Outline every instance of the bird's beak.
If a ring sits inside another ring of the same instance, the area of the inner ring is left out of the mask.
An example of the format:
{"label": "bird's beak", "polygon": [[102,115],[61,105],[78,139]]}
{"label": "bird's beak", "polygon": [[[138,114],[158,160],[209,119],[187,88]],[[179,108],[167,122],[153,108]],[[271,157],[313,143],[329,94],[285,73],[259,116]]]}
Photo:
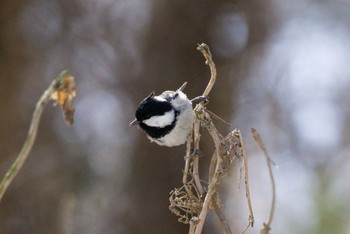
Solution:
{"label": "bird's beak", "polygon": [[186,82],[176,91],[183,91],[187,84],[187,82]]}
{"label": "bird's beak", "polygon": [[133,126],[139,124],[139,121],[136,119],[132,121],[129,125],[129,126]]}
{"label": "bird's beak", "polygon": [[155,96],[155,91],[153,91],[144,99],[149,99]]}

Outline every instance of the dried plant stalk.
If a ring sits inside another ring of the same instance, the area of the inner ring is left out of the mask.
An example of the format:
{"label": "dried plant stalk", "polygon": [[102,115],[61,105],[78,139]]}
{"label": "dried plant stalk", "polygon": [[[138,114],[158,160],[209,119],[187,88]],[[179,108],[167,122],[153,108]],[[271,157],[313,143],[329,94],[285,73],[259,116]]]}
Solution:
{"label": "dried plant stalk", "polygon": [[267,164],[269,175],[271,181],[272,191],[272,198],[270,211],[267,220],[267,222],[263,223],[263,226],[260,233],[263,234],[269,234],[271,229],[271,224],[273,219],[275,208],[275,204],[276,200],[275,195],[276,191],[275,190],[275,184],[274,177],[272,171],[271,164],[272,162],[268,154],[264,144],[261,138],[259,133],[254,129],[252,129],[252,135],[254,139],[260,148],[263,152]]}
{"label": "dried plant stalk", "polygon": [[73,124],[74,109],[73,105],[73,101],[76,95],[76,91],[74,78],[66,71],[63,71],[51,84],[48,88],[43,94],[37,103],[35,110],[33,114],[30,126],[25,142],[20,152],[15,161],[10,168],[3,178],[0,183],[0,201],[11,183],[22,167],[30,152],[35,141],[42,114],[47,104],[51,99],[61,106],[64,117],[65,122],[69,125]]}
{"label": "dried plant stalk", "polygon": [[[222,178],[229,173],[236,158],[242,158],[245,162],[246,156],[243,141],[239,130],[235,130],[223,138],[216,128],[212,120],[212,115],[215,119],[220,118],[206,109],[205,102],[200,102],[194,109],[194,119],[193,130],[189,136],[186,146],[185,167],[183,173],[183,187],[172,190],[170,198],[170,210],[179,217],[179,221],[190,225],[189,233],[198,234],[202,232],[206,217],[210,209],[214,208],[223,228],[224,232],[228,234],[232,233],[227,221],[222,210],[222,206],[217,191],[217,186]],[[209,172],[209,179],[205,187],[199,175],[199,162],[200,150],[199,145],[201,137],[200,132],[201,128],[205,128],[211,136],[215,146],[215,150],[212,156]],[[206,60],[206,64],[210,67],[211,77],[209,82],[202,96],[208,96],[214,85],[216,80],[216,68],[211,55],[209,48],[206,44],[202,43],[197,48],[202,53]],[[247,161],[244,165],[246,181],[246,192],[250,214],[248,227],[253,225],[253,216],[250,199],[249,191],[247,167]]]}
{"label": "dried plant stalk", "polygon": [[249,214],[249,220],[248,224],[244,230],[243,233],[250,227],[253,227],[254,223],[254,218],[253,211],[251,203],[249,185],[248,166],[248,162],[246,150],[243,138],[241,133],[239,130],[239,137],[241,140],[242,152],[244,168],[245,176],[245,185],[246,197],[248,206]]}

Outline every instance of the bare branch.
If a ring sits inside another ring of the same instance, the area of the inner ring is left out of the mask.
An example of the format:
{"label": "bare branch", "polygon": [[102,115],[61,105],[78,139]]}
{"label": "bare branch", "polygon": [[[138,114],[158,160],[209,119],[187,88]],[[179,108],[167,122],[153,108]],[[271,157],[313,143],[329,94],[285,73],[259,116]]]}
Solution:
{"label": "bare branch", "polygon": [[215,153],[216,161],[211,161],[216,163],[215,167],[215,171],[213,176],[209,182],[208,189],[203,204],[201,212],[199,216],[199,221],[196,228],[196,234],[200,234],[202,231],[204,224],[213,196],[216,191],[216,186],[217,186],[220,175],[220,169],[222,161],[222,159],[220,156],[220,138],[218,133],[212,122],[208,113],[203,111],[199,111],[204,115],[197,117],[201,120],[207,120],[208,122],[206,127],[209,133],[212,137],[215,145]]}
{"label": "bare branch", "polygon": [[210,68],[211,73],[211,77],[209,82],[204,92],[203,91],[203,96],[208,96],[211,91],[211,90],[214,85],[215,84],[217,75],[215,63],[213,62],[211,53],[209,47],[205,43],[201,43],[203,44],[198,45],[197,50],[198,50],[202,53],[206,60],[206,62],[205,62]]}
{"label": "bare branch", "polygon": [[[247,159],[243,141],[239,130],[235,130],[223,138],[214,125],[212,118],[221,120],[221,118],[205,108],[205,102],[200,102],[194,109],[194,118],[193,129],[188,137],[186,148],[185,165],[182,178],[183,186],[179,189],[174,189],[170,194],[170,204],[169,208],[171,212],[177,215],[179,221],[190,225],[189,234],[200,234],[202,232],[207,215],[210,209],[214,209],[219,219],[224,232],[228,234],[232,233],[231,229],[223,212],[221,203],[217,192],[217,188],[222,178],[228,174],[236,158],[240,158],[243,155],[244,166],[246,182],[246,193],[250,215],[248,227],[253,225],[253,214],[250,200],[250,196],[248,182]],[[202,181],[199,175],[200,144],[201,135],[200,131],[202,128],[206,129],[212,138],[215,148],[209,168],[209,177],[207,183]],[[212,89],[216,81],[216,69],[209,47],[203,43],[196,48],[204,55],[211,72],[211,77],[205,90],[202,96],[208,96]]]}
{"label": "bare branch", "polygon": [[244,164],[245,182],[245,188],[247,201],[248,205],[249,213],[249,219],[248,224],[244,231],[242,232],[244,232],[250,227],[248,226],[253,227],[254,223],[254,218],[253,211],[250,198],[249,182],[248,167],[248,163],[246,150],[243,138],[240,130],[238,130],[240,140],[242,149],[243,159]]}
{"label": "bare branch", "polygon": [[216,213],[220,221],[222,227],[225,233],[226,234],[232,234],[232,231],[222,210],[221,203],[220,199],[219,198],[218,193],[215,193],[215,202],[213,202],[213,205]]}
{"label": "bare branch", "polygon": [[272,171],[271,164],[272,162],[269,156],[261,138],[259,133],[254,129],[252,129],[252,135],[254,139],[262,151],[263,151],[266,161],[269,172],[269,176],[271,181],[272,191],[272,199],[271,206],[268,218],[266,223],[263,223],[263,228],[261,229],[261,233],[264,234],[268,234],[271,229],[271,224],[273,219],[275,207],[275,184],[274,177]]}
{"label": "bare branch", "polygon": [[63,71],[51,84],[48,88],[43,94],[37,103],[35,110],[33,114],[30,126],[25,142],[17,158],[3,178],[0,183],[0,201],[11,183],[22,167],[30,152],[35,141],[42,114],[48,102],[52,100],[59,104],[61,106],[64,116],[65,122],[70,125],[73,124],[73,117],[74,113],[73,100],[76,94],[75,83],[74,79],[67,71]]}

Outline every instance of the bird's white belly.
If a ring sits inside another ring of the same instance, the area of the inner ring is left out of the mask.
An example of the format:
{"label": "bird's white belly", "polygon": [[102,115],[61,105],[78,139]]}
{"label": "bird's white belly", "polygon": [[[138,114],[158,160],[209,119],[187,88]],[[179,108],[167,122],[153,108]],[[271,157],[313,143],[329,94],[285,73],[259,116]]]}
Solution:
{"label": "bird's white belly", "polygon": [[161,138],[157,139],[153,139],[150,137],[148,137],[151,141],[163,146],[169,146],[167,147],[177,146],[185,143],[187,139],[188,135],[192,129],[193,123],[193,113],[192,108],[188,108],[190,109],[186,110],[178,117],[176,125],[174,129],[168,134]]}

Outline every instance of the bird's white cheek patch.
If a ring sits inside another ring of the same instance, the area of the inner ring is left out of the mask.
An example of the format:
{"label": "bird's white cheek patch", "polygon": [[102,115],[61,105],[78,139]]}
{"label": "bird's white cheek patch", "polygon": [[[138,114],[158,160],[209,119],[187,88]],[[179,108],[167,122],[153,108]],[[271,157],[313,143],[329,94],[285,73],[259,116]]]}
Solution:
{"label": "bird's white cheek patch", "polygon": [[151,127],[157,127],[162,128],[169,125],[174,121],[175,117],[175,111],[173,110],[171,110],[160,116],[154,116],[146,120],[143,120],[143,123]]}
{"label": "bird's white cheek patch", "polygon": [[158,96],[155,96],[154,99],[155,99],[162,102],[166,102],[167,101],[163,98]]}

